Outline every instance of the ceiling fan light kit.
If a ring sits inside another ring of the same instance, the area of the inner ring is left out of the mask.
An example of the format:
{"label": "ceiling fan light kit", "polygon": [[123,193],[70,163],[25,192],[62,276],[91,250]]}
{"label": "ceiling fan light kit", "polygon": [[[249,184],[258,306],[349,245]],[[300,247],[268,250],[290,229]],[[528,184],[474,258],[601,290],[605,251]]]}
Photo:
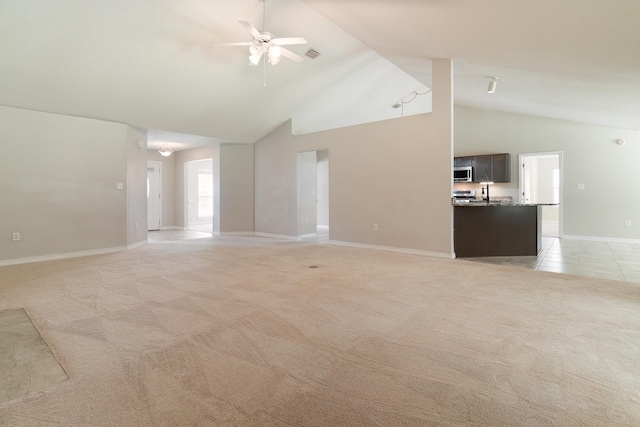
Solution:
{"label": "ceiling fan light kit", "polygon": [[[249,42],[244,42],[224,43],[223,46],[249,46],[249,65],[253,66],[258,65],[262,57],[266,55],[269,61],[272,65],[276,65],[283,56],[296,62],[302,62],[304,58],[281,46],[288,45],[292,45],[307,44],[307,40],[301,37],[276,38],[273,33],[264,30],[265,15],[264,4],[263,7],[263,30],[258,30],[250,23],[246,21],[239,21],[239,23],[245,27],[253,37],[253,41]],[[264,0],[260,0],[265,4]]]}

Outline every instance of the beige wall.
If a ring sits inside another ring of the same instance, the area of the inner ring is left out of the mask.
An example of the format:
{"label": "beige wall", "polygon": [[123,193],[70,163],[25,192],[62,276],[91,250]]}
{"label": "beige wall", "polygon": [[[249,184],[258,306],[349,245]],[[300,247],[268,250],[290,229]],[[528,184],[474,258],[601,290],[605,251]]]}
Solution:
{"label": "beige wall", "polygon": [[[510,113],[503,113],[456,106],[455,136],[455,156],[508,152],[512,154],[512,181],[508,184],[494,184],[491,195],[510,195],[517,200],[519,172],[517,154],[559,151],[563,152],[563,229],[565,236],[572,236],[608,239],[640,239],[640,196],[636,176],[640,155],[640,135],[638,131],[599,126]],[[626,139],[626,145],[615,144],[618,139]],[[625,226],[625,220],[632,220],[632,227]],[[578,184],[584,184],[585,190],[578,190]]]}
{"label": "beige wall", "polygon": [[147,227],[146,168],[147,153],[146,146],[146,132],[132,127],[127,126],[127,131],[125,144],[127,151],[127,183],[126,187],[127,197],[127,246],[138,244],[147,240]]}
{"label": "beige wall", "polygon": [[253,144],[220,144],[219,169],[219,184],[217,192],[219,196],[217,204],[219,213],[218,217],[220,221],[217,231],[221,234],[253,234],[254,230],[254,148]]}
{"label": "beige wall", "polygon": [[[0,156],[0,254],[0,261],[42,257],[58,254],[103,250],[109,248],[121,248],[127,246],[127,206],[128,176],[127,165],[128,143],[132,142],[127,125],[82,118],[4,107],[0,107],[0,141],[2,152]],[[12,242],[12,232],[21,232],[21,241]],[[124,190],[116,190],[115,185],[123,182]]]}
{"label": "beige wall", "polygon": [[[452,146],[452,70],[450,61],[435,60],[433,74],[433,113],[378,122],[304,135],[292,136],[289,121],[256,144],[256,231],[260,233],[293,236],[297,235],[296,176],[296,159],[299,152],[329,149],[329,176],[330,240],[378,246],[385,246],[451,255],[452,251],[452,210],[451,206]],[[373,230],[374,223],[378,224],[378,231]]]}

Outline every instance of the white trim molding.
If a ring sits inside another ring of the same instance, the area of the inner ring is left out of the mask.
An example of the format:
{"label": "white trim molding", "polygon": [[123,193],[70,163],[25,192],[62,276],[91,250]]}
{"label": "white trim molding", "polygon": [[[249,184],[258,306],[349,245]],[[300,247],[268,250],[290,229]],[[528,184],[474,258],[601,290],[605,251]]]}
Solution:
{"label": "white trim molding", "polygon": [[252,231],[244,231],[242,232],[215,232],[214,235],[219,236],[253,236],[256,234]]}
{"label": "white trim molding", "polygon": [[391,252],[424,256],[434,257],[438,258],[451,259],[455,258],[455,255],[451,253],[446,253],[427,251],[414,249],[385,246],[365,244],[351,242],[330,240],[329,239],[328,243],[340,246],[344,246],[367,249],[380,250]]}
{"label": "white trim molding", "polygon": [[569,240],[580,240],[600,242],[611,243],[619,243],[636,244],[640,244],[640,239],[618,238],[607,237],[593,236],[569,235],[563,235],[562,238]]}
{"label": "white trim molding", "polygon": [[127,250],[127,247],[114,247],[110,248],[73,252],[56,254],[39,256],[14,259],[4,260],[0,261],[0,266],[5,266],[40,262],[73,258],[88,256],[105,254],[124,251]]}
{"label": "white trim molding", "polygon": [[126,249],[129,250],[135,249],[146,245],[148,244],[148,240],[145,239],[145,240],[129,245],[127,245]]}
{"label": "white trim molding", "polygon": [[257,236],[262,237],[275,238],[287,240],[298,240],[297,236],[284,235],[278,234],[265,233],[259,232],[255,232],[254,235]]}

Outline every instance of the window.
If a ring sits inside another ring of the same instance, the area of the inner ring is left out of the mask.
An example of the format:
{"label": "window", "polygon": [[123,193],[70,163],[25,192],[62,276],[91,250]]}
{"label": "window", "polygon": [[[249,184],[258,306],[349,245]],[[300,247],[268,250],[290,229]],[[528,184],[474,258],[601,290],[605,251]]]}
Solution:
{"label": "window", "polygon": [[211,171],[201,170],[198,173],[198,218],[209,218],[213,217],[213,177]]}

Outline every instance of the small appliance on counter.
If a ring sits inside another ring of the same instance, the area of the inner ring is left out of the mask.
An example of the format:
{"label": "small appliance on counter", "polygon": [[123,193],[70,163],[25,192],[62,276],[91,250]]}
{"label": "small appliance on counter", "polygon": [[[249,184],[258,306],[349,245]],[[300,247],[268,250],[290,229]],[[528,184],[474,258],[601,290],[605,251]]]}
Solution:
{"label": "small appliance on counter", "polygon": [[452,199],[454,203],[469,203],[469,202],[474,200],[475,198],[475,194],[476,194],[475,190],[454,190],[452,194]]}

